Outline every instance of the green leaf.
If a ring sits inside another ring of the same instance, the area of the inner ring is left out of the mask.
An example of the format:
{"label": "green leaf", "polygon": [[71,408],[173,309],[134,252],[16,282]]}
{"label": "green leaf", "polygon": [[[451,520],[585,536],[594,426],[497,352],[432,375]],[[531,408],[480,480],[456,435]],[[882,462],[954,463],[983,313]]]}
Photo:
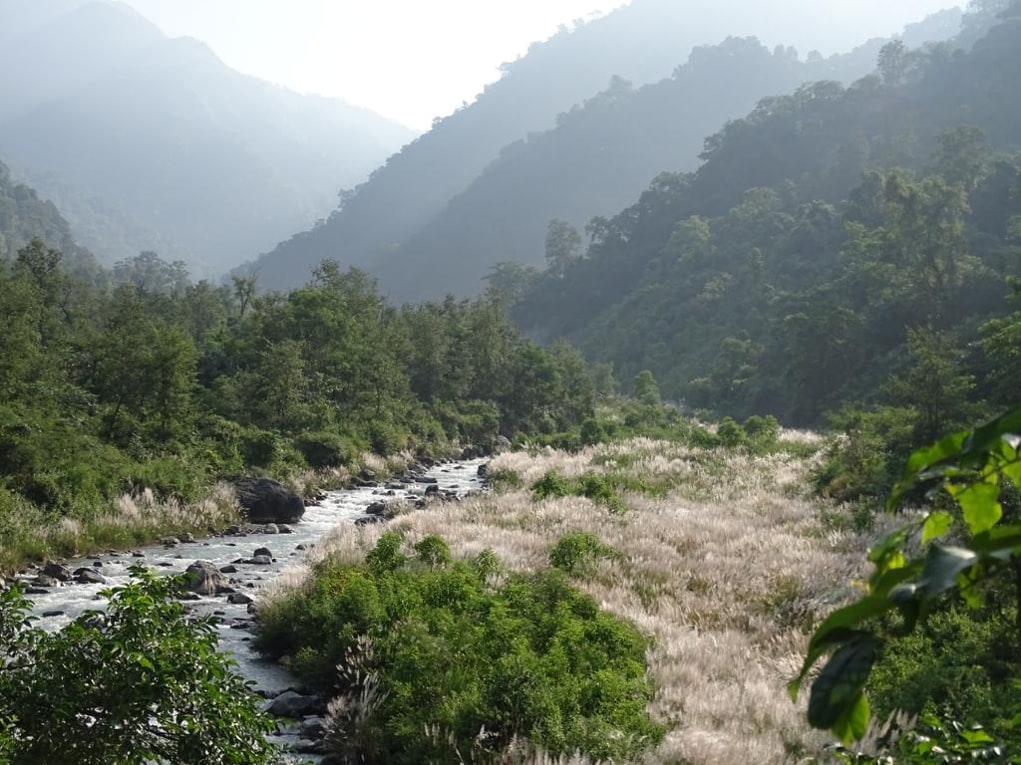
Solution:
{"label": "green leaf", "polygon": [[980,559],[974,551],[963,548],[932,544],[929,549],[925,561],[922,578],[918,582],[920,592],[926,601],[930,601],[957,586],[959,575],[978,563]]}
{"label": "green leaf", "polygon": [[788,690],[793,700],[796,700],[801,684],[816,661],[833,646],[860,638],[870,637],[871,633],[857,631],[853,628],[867,619],[882,615],[892,607],[891,601],[884,595],[869,595],[843,608],[836,610],[827,617],[811,637],[807,654],[798,676],[788,684]]}
{"label": "green leaf", "polygon": [[937,511],[929,515],[926,519],[923,525],[922,541],[923,545],[935,539],[943,538],[949,531],[953,522],[953,518],[950,514],[943,511]]}
{"label": "green leaf", "polygon": [[[808,709],[808,721],[814,728],[833,729],[842,722],[844,729],[841,733],[834,730],[845,742],[849,740],[845,735],[857,729],[860,721],[862,691],[876,659],[881,642],[877,637],[867,634],[862,634],[848,642],[834,653],[812,685]],[[863,710],[868,714],[867,702]]]}
{"label": "green leaf", "polygon": [[972,534],[976,535],[987,531],[997,524],[1002,517],[1002,507],[998,500],[999,488],[993,475],[993,482],[986,481],[970,483],[966,485],[947,484],[947,489],[961,507],[964,515],[964,520]]}
{"label": "green leaf", "polygon": [[853,704],[849,706],[845,712],[830,729],[845,744],[862,739],[867,731],[871,715],[870,705],[864,692],[860,691]]}

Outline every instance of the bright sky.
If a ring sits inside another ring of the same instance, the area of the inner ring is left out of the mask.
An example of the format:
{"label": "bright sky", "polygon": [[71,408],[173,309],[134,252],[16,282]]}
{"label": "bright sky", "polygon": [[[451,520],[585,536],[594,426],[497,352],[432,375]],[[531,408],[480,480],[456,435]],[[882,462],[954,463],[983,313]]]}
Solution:
{"label": "bright sky", "polygon": [[[227,64],[241,71],[300,91],[336,97],[371,109],[419,130],[427,130],[434,117],[447,115],[499,76],[498,66],[525,53],[530,42],[549,38],[560,24],[611,10],[626,0],[124,0],[172,36],[189,35],[208,43]],[[870,37],[888,35],[934,11],[955,4],[955,0],[761,0],[776,4],[778,14],[789,13],[793,21],[790,39],[764,41],[796,45],[804,55],[812,46],[828,54],[851,34],[859,43]],[[673,0],[690,4],[695,15],[702,3],[722,0]]]}

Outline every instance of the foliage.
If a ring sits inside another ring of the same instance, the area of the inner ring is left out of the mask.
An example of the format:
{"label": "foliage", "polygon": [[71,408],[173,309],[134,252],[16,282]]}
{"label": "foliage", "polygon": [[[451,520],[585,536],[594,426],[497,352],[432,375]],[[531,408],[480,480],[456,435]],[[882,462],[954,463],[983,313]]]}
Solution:
{"label": "foliage", "polygon": [[[938,604],[951,595],[960,596],[969,608],[981,608],[986,601],[989,585],[1015,573],[1014,556],[1021,546],[1021,526],[1016,518],[1004,517],[1000,499],[1003,489],[1021,485],[1021,409],[1015,409],[981,426],[953,434],[912,454],[887,506],[893,509],[920,484],[947,493],[959,515],[937,508],[893,533],[869,551],[869,560],[875,565],[865,596],[829,615],[812,636],[801,674],[790,685],[796,695],[810,670],[827,652],[832,654],[812,685],[809,707],[809,723],[830,730],[846,742],[864,735],[871,713],[864,690],[883,645],[911,634]],[[956,519],[967,533],[959,540],[949,538]],[[914,553],[909,543],[919,535],[923,551]]]}
{"label": "foliage", "polygon": [[[107,512],[119,496],[151,488],[161,500],[196,500],[216,479],[243,473],[270,473],[286,478],[308,468],[327,469],[349,465],[368,449],[386,457],[410,449],[443,449],[453,442],[491,449],[501,434],[556,432],[576,428],[594,413],[594,384],[579,354],[560,344],[546,349],[520,337],[496,296],[395,309],[387,305],[372,280],[359,271],[342,272],[334,262],[323,262],[311,284],[286,294],[256,295],[253,282],[237,279],[233,289],[189,282],[181,263],[167,263],[151,252],[117,265],[110,284],[92,282],[66,271],[62,254],[37,239],[20,249],[12,262],[1,260],[0,354],[11,362],[0,366],[0,487],[35,505],[57,525],[64,516],[83,523]],[[0,528],[0,547],[19,543]]]}
{"label": "foliage", "polygon": [[601,541],[598,537],[588,532],[573,532],[564,535],[558,539],[550,551],[549,556],[550,565],[570,575],[584,575],[598,559],[612,559],[618,556],[615,550]]}
{"label": "foliage", "polygon": [[190,620],[181,604],[174,600],[184,582],[133,569],[133,582],[105,593],[110,602],[106,612],[88,611],[54,635],[32,627],[26,616],[29,605],[17,587],[0,593],[0,640],[4,662],[0,677],[0,755],[13,764],[72,762],[90,765],[197,762],[252,765],[271,762],[272,750],[263,737],[271,727],[259,713],[253,692],[233,671],[230,661],[217,650],[217,632],[210,622]]}
{"label": "foliage", "polygon": [[598,759],[630,758],[658,741],[663,733],[644,712],[651,693],[644,667],[646,641],[633,627],[601,611],[591,599],[570,587],[560,571],[490,578],[496,566],[491,551],[472,561],[451,563],[445,542],[427,536],[406,555],[399,535],[384,534],[361,566],[327,560],[318,567],[310,587],[272,604],[261,613],[256,645],[270,656],[292,655],[292,666],[309,683],[341,695],[332,705],[335,750],[345,761],[401,763],[454,760],[459,752],[476,751],[476,762],[490,762],[518,736],[555,755],[580,751]]}
{"label": "foliage", "polygon": [[833,81],[813,82],[785,95],[766,97],[742,119],[732,120],[705,141],[704,163],[693,173],[662,173],[617,216],[592,220],[587,252],[561,273],[543,272],[522,291],[512,313],[529,333],[572,341],[593,363],[609,364],[622,379],[649,372],[665,397],[722,417],[772,414],[788,425],[817,426],[847,402],[866,408],[893,406],[913,410],[917,439],[926,440],[982,416],[981,400],[1009,407],[1016,363],[1016,317],[1008,316],[1004,282],[1018,276],[1018,242],[1014,237],[1021,187],[1015,125],[1021,120],[1009,75],[1021,66],[1021,25],[1015,9],[1002,17],[982,11],[981,35],[958,50],[951,44],[910,51],[900,42],[889,43],[879,56],[880,73],[845,87]]}

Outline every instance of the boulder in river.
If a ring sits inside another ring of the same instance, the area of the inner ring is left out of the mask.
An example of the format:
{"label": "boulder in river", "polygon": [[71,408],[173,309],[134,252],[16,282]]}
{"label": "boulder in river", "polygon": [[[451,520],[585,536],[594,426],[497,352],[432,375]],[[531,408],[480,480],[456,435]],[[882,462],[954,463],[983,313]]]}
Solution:
{"label": "boulder in river", "polygon": [[78,583],[87,584],[103,584],[107,582],[106,578],[101,575],[92,568],[84,567],[77,569],[74,573],[74,578]]}
{"label": "boulder in river", "polygon": [[277,717],[296,718],[303,717],[305,713],[311,711],[318,706],[318,697],[299,694],[293,691],[285,691],[270,702],[264,710],[270,714]]}
{"label": "boulder in river", "polygon": [[239,502],[250,522],[259,524],[276,523],[295,523],[301,519],[305,511],[305,506],[301,498],[296,493],[274,480],[266,478],[243,478],[236,481],[235,485]]}
{"label": "boulder in river", "polygon": [[72,578],[72,571],[65,565],[55,562],[49,562],[43,569],[43,574],[56,580],[66,582]]}
{"label": "boulder in river", "polygon": [[188,589],[192,592],[202,595],[215,595],[223,587],[227,587],[227,580],[213,563],[205,561],[197,561],[189,565],[186,570],[189,580]]}

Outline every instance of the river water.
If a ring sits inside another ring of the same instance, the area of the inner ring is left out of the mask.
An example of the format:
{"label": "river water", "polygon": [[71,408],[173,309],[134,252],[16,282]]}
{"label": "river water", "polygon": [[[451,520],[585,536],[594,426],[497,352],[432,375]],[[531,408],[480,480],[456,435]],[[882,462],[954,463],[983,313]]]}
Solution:
{"label": "river water", "polygon": [[[352,523],[366,515],[366,509],[376,501],[392,502],[423,497],[427,483],[413,483],[389,488],[362,487],[329,492],[322,502],[308,507],[301,522],[289,526],[291,533],[254,533],[241,536],[225,536],[168,546],[155,546],[124,553],[109,553],[66,562],[73,569],[90,566],[107,580],[107,584],[68,584],[52,588],[47,594],[32,595],[33,615],[39,619],[38,624],[48,630],[58,630],[86,610],[103,606],[99,591],[129,581],[129,567],[139,564],[172,574],[181,573],[194,561],[208,561],[220,568],[233,564],[238,572],[227,575],[231,586],[258,602],[259,590],[286,569],[301,562],[309,548],[338,524]],[[232,655],[242,676],[253,683],[257,691],[268,697],[297,686],[296,680],[280,665],[263,661],[250,649],[251,621],[247,605],[228,603],[226,594],[202,598],[189,604],[196,613],[217,616],[221,649]],[[483,489],[478,469],[485,459],[436,465],[425,473],[426,479],[434,479],[441,493],[463,495]],[[257,548],[269,548],[274,562],[268,565],[255,565],[236,562],[252,558]],[[287,743],[286,735],[279,742]]]}

